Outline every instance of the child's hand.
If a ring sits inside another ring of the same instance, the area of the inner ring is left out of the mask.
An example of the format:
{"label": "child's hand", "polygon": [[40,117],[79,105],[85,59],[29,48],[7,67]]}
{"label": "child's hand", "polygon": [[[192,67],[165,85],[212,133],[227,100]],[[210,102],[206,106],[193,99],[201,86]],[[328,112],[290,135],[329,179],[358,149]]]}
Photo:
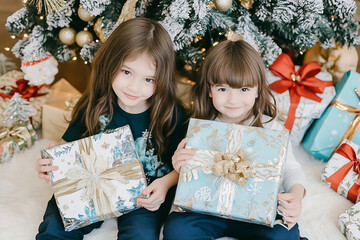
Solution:
{"label": "child's hand", "polygon": [[162,180],[162,178],[157,178],[159,179],[156,179],[148,186],[142,191],[142,195],[146,196],[147,195],[151,193],[151,195],[148,199],[144,198],[138,197],[136,201],[136,204],[147,209],[151,211],[155,211],[158,210],[162,203],[164,202],[168,189]]}
{"label": "child's hand", "polygon": [[297,198],[294,194],[290,193],[284,193],[282,194],[278,194],[279,203],[278,210],[280,214],[284,216],[289,230],[298,222],[300,214],[301,214],[302,206],[302,201]]}
{"label": "child's hand", "polygon": [[172,163],[175,171],[179,173],[182,166],[188,162],[186,161],[190,159],[196,154],[196,150],[192,149],[185,149],[185,146],[188,140],[188,138],[184,138],[179,144],[172,158]]}
{"label": "child's hand", "polygon": [[[44,179],[47,183],[51,184],[50,177],[47,172],[51,171],[55,171],[58,170],[58,166],[50,166],[49,164],[51,163],[51,159],[42,159],[42,158],[37,160],[37,164],[35,168],[38,173],[38,176],[42,179]],[[48,148],[51,148],[55,146],[55,144],[51,143],[48,146]]]}

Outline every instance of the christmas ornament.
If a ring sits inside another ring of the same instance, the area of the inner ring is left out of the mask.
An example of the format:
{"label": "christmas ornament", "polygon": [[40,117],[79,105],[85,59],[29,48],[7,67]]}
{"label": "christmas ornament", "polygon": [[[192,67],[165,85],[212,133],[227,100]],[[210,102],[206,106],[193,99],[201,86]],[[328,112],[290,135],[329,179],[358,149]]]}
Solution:
{"label": "christmas ornament", "polygon": [[358,59],[358,55],[356,49],[352,46],[348,47],[347,45],[343,46],[342,47],[340,43],[336,43],[334,48],[326,49],[321,47],[320,43],[316,43],[312,48],[308,49],[305,55],[304,60],[304,64],[314,61],[318,62],[321,65],[322,71],[326,71],[330,73],[333,77],[333,81],[335,85],[336,85],[346,71],[352,70],[356,71],[357,67]]}
{"label": "christmas ornament", "polygon": [[38,8],[38,14],[41,14],[43,7],[44,4],[46,15],[53,14],[63,8],[66,3],[64,0],[30,0],[29,4],[36,4],[37,10]]}
{"label": "christmas ornament", "polygon": [[226,11],[230,9],[232,5],[232,0],[214,0],[214,2],[217,10],[218,9],[220,11]]}
{"label": "christmas ornament", "polygon": [[77,46],[78,44],[81,48],[82,47],[86,44],[88,44],[92,42],[93,40],[93,36],[89,31],[88,33],[87,29],[85,29],[76,34],[76,40]]}
{"label": "christmas ornament", "polygon": [[127,0],[123,7],[120,15],[116,24],[119,25],[123,22],[124,22],[132,18],[133,18],[137,1],[138,0]]}
{"label": "christmas ornament", "polygon": [[61,42],[67,45],[73,45],[75,42],[76,31],[72,28],[68,27],[64,28],[62,28],[59,32],[59,38]]}
{"label": "christmas ornament", "polygon": [[102,21],[103,17],[99,18],[98,18],[94,25],[94,29],[93,27],[95,33],[102,43],[106,41],[107,37],[103,30],[103,25]]}
{"label": "christmas ornament", "polygon": [[38,60],[37,61],[25,62],[22,63],[21,69],[24,73],[24,79],[29,81],[29,85],[34,85],[39,86],[45,84],[51,84],[54,80],[55,76],[58,72],[58,63],[55,58],[51,55],[50,54],[46,57]]}
{"label": "christmas ornament", "polygon": [[233,41],[243,40],[243,37],[230,29],[225,35],[226,36],[228,40]]}
{"label": "christmas ornament", "polygon": [[83,6],[84,5],[80,5],[78,9],[78,12],[77,12],[80,19],[84,21],[91,21],[97,16],[94,16],[90,14],[87,12],[86,11]]}
{"label": "christmas ornament", "polygon": [[242,3],[241,4],[244,8],[248,9],[252,8],[252,6],[254,2],[254,0],[238,0]]}

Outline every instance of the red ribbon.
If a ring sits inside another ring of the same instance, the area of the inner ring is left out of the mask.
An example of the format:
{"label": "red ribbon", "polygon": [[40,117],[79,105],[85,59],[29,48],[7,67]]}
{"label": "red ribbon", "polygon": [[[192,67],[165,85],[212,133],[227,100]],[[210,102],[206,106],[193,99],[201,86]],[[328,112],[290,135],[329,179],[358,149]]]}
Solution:
{"label": "red ribbon", "polygon": [[269,68],[273,73],[281,78],[281,80],[276,81],[269,86],[277,93],[282,93],[288,90],[290,98],[290,106],[287,119],[285,123],[286,128],[291,131],[295,120],[295,113],[298,105],[300,101],[301,97],[304,97],[321,103],[322,98],[318,96],[314,93],[323,93],[326,87],[333,86],[333,81],[323,81],[315,77],[321,70],[321,66],[316,62],[311,62],[302,66],[295,72],[295,66],[292,61],[289,55],[282,53],[274,62]]}
{"label": "red ribbon", "polygon": [[[50,85],[42,84],[44,85],[38,86],[29,86],[29,81],[28,81],[24,79],[20,79],[16,81],[16,83],[17,87],[11,87],[12,89],[9,94],[1,93],[0,91],[0,96],[4,98],[8,98],[11,99],[13,95],[17,92],[20,94],[23,99],[25,99],[29,100],[29,98],[34,97],[42,96],[48,94],[46,93],[38,93],[39,90],[43,87],[50,87]],[[7,88],[5,87],[0,88],[3,90]]]}
{"label": "red ribbon", "polygon": [[[358,179],[360,179],[360,159],[358,158],[357,157],[355,152],[353,148],[349,145],[345,143],[339,147],[339,149],[335,152],[341,155],[350,160],[350,162],[345,165],[328,178],[325,180],[330,183],[331,183],[331,188],[335,191],[337,192],[338,187],[341,182],[352,168],[354,172],[358,174]],[[348,192],[347,197],[350,201],[356,202],[357,198],[360,193],[360,185],[355,183],[354,183]]]}

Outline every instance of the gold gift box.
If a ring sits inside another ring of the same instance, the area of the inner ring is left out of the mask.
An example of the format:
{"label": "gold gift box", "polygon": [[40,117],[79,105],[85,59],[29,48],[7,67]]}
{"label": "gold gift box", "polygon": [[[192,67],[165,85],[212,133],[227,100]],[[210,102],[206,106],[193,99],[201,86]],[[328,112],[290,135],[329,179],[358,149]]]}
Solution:
{"label": "gold gift box", "polygon": [[43,106],[42,117],[42,138],[56,141],[60,141],[62,136],[66,130],[69,124],[68,122],[71,118],[72,109],[67,106],[65,102],[70,99],[80,95],[80,92],[76,89],[68,82],[63,78],[62,78],[51,87],[52,91],[49,98],[48,102]]}

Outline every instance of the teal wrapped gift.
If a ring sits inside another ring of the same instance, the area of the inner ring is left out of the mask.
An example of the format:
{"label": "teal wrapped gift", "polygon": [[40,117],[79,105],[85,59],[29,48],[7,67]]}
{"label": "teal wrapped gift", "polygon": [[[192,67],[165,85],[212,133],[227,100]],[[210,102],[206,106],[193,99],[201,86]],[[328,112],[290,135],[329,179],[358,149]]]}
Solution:
{"label": "teal wrapped gift", "polygon": [[360,126],[360,99],[355,89],[360,88],[360,74],[351,70],[346,73],[335,87],[336,95],[333,101],[320,118],[314,121],[303,140],[303,145],[304,149],[319,159],[326,161],[328,161],[331,156],[339,146],[339,145],[345,138],[359,145],[360,143],[360,133],[358,130]]}
{"label": "teal wrapped gift", "polygon": [[52,159],[51,165],[59,166],[59,170],[55,171],[49,173],[51,180],[57,205],[65,227],[65,231],[69,231],[83,227],[102,220],[119,216],[140,207],[136,204],[136,198],[139,197],[146,186],[146,181],[142,165],[138,157],[130,128],[127,124],[126,126],[100,133],[96,135],[58,146],[48,149],[42,150],[42,157]]}
{"label": "teal wrapped gift", "polygon": [[214,121],[190,119],[187,135],[188,140],[186,148],[197,149],[196,155],[181,168],[174,204],[185,210],[237,220],[266,225],[272,227],[276,216],[277,204],[277,196],[282,179],[282,175],[286,156],[289,135],[288,131],[279,131],[255,127],[251,127]]}

